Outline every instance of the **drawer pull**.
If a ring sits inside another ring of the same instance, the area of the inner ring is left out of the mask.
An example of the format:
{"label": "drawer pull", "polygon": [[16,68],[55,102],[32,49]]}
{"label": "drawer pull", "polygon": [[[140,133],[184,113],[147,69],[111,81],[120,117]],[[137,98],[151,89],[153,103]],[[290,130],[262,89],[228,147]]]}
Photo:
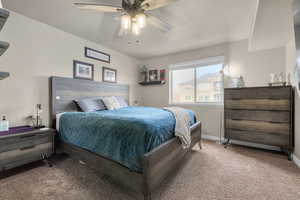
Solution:
{"label": "drawer pull", "polygon": [[21,148],[19,149],[22,151],[27,150],[35,148],[35,145],[30,146]]}
{"label": "drawer pull", "polygon": [[36,136],[36,134],[31,134],[33,135],[28,135],[20,136],[21,139],[27,138],[31,138]]}

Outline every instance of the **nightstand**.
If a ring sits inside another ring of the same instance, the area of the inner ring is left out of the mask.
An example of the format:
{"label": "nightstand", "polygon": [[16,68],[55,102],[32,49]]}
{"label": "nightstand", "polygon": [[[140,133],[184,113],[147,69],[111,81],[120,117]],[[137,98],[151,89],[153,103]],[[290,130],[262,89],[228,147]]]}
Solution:
{"label": "nightstand", "polygon": [[6,170],[39,160],[45,160],[49,165],[47,158],[53,154],[54,150],[54,138],[56,131],[55,129],[44,128],[42,129],[38,129],[31,131],[22,133],[6,135],[4,136],[0,136],[0,171],[4,172]]}

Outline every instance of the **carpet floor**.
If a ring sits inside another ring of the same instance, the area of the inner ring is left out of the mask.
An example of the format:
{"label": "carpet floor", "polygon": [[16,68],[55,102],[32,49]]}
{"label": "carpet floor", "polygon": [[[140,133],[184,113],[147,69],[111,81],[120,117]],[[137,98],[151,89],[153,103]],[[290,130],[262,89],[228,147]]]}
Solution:
{"label": "carpet floor", "polygon": [[[161,200],[274,200],[300,200],[300,169],[284,155],[274,152],[260,150],[231,145],[226,150],[222,146],[205,140],[202,151],[196,148],[185,160],[185,163],[179,170],[177,174],[164,182],[161,187],[154,195],[154,199]],[[0,199],[3,200],[137,200],[142,199],[142,196],[131,193],[113,183],[106,178],[95,172],[84,165],[65,156],[57,156],[53,157],[54,165],[51,169],[42,163],[36,163],[25,166],[9,171],[5,178],[0,179]]]}

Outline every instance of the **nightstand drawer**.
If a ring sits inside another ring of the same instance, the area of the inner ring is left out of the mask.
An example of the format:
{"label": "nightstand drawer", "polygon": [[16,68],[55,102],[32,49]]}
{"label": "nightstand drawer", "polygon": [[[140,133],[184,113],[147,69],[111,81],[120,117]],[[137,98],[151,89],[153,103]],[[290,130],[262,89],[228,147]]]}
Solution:
{"label": "nightstand drawer", "polygon": [[48,142],[50,143],[46,143],[37,145],[30,145],[14,150],[0,153],[0,166],[5,167],[5,166],[10,164],[11,163],[16,163],[22,161],[26,161],[26,160],[30,162],[32,160],[39,160],[43,154],[50,155],[52,154],[53,150],[53,144],[52,142]]}
{"label": "nightstand drawer", "polygon": [[30,146],[35,146],[40,144],[52,142],[53,140],[53,134],[45,133],[31,133],[33,134],[29,134],[17,136],[0,140],[0,153],[3,152],[11,151],[12,150],[19,149]]}

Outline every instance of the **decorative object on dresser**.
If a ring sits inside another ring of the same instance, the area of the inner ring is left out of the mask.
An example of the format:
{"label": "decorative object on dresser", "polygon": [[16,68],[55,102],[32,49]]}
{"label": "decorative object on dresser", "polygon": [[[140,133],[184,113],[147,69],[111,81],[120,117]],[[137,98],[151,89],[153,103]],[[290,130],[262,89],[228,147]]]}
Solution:
{"label": "decorative object on dresser", "polygon": [[290,160],[294,147],[294,92],[292,86],[278,86],[276,87],[260,87],[238,88],[229,88],[224,90],[224,105],[225,111],[224,116],[226,145],[227,146],[230,140],[237,140],[261,144],[275,146],[279,147],[288,154]]}
{"label": "decorative object on dresser", "polygon": [[111,59],[109,54],[96,50],[91,48],[85,47],[85,56],[89,58],[97,60],[103,62],[110,63],[110,59]]}
{"label": "decorative object on dresser", "polygon": [[278,75],[273,73],[270,74],[270,82],[268,84],[270,87],[275,86],[286,86],[287,84],[287,83],[285,79],[284,73],[283,72]]}
{"label": "decorative object on dresser", "polygon": [[0,132],[8,131],[9,129],[9,121],[7,121],[7,119],[5,115],[3,115],[1,120],[0,123]]}
{"label": "decorative object on dresser", "polygon": [[73,62],[73,75],[75,79],[81,79],[90,80],[94,80],[94,65],[92,64],[87,63],[75,60]]}
{"label": "decorative object on dresser", "polygon": [[103,67],[102,70],[102,79],[104,82],[115,83],[117,82],[117,71],[116,69],[106,68],[108,67]]}
{"label": "decorative object on dresser", "polygon": [[0,171],[4,172],[6,170],[26,164],[34,161],[43,160],[51,166],[47,159],[53,154],[54,150],[54,136],[56,132],[54,129],[45,128],[43,129],[34,129],[28,126],[18,127],[10,128],[10,130],[5,132],[0,132]]}
{"label": "decorative object on dresser", "polygon": [[42,119],[41,115],[42,111],[43,113],[42,106],[41,104],[37,104],[36,107],[36,113],[35,117],[34,115],[29,116],[29,118],[32,122],[34,128],[39,129],[37,128],[41,129],[39,128],[45,128],[45,125],[44,127]]}
{"label": "decorative object on dresser", "polygon": [[223,78],[224,76],[223,80],[224,78],[227,79],[223,81],[226,81],[226,86],[229,88],[241,88],[245,87],[245,82],[243,77],[241,76],[232,77],[228,76],[227,77],[225,76],[223,71],[220,72],[220,73]]}

